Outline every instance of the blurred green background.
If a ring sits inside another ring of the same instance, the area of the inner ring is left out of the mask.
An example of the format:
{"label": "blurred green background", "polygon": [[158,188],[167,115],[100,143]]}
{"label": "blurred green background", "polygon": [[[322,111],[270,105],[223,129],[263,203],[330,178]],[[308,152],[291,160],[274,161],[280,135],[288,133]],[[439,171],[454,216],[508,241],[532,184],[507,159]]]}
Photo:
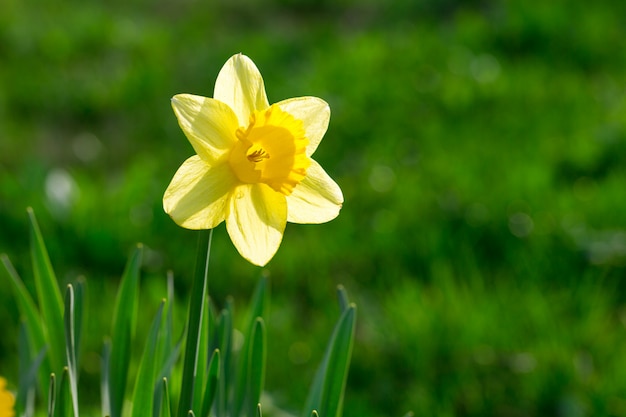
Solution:
{"label": "blurred green background", "polygon": [[[626,1],[378,0],[158,0],[66,1],[3,0],[0,15],[0,251],[8,254],[27,283],[32,286],[25,207],[34,207],[61,283],[87,276],[93,314],[87,328],[81,392],[97,406],[98,356],[102,334],[107,332],[115,290],[128,254],[136,241],[146,244],[142,305],[152,315],[165,291],[165,273],[171,268],[183,300],[189,288],[196,245],[196,233],[178,228],[161,210],[161,196],[178,166],[193,153],[170,108],[169,97],[182,92],[211,96],[217,72],[230,56],[241,51],[253,59],[263,74],[270,102],[309,94],[327,99],[332,109],[331,125],[315,156],[342,188],[346,202],[338,219],[320,226],[288,225],[280,251],[264,271],[246,263],[231,245],[223,225],[215,230],[209,288],[219,306],[230,293],[242,311],[261,272],[271,275],[272,295],[266,389],[280,408],[299,411],[338,312],[334,298],[335,285],[344,284],[359,308],[359,323],[345,406],[345,416],[400,416],[410,409],[423,416],[626,416],[626,53]],[[0,281],[0,315],[5,336],[0,339],[0,374],[16,378],[17,310],[7,282]],[[185,304],[179,303],[179,322],[183,319]]]}

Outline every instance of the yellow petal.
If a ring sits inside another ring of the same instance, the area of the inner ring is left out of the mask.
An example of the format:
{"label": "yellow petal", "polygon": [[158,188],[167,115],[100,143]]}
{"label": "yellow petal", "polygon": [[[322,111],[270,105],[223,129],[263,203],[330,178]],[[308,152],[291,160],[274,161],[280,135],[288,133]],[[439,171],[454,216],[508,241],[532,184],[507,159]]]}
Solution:
{"label": "yellow petal", "polygon": [[226,220],[227,231],[233,243],[241,255],[250,262],[259,266],[263,266],[269,262],[276,252],[281,242],[287,219],[287,207],[284,195],[275,191],[266,185],[260,184],[245,184],[238,187],[234,191],[230,200],[228,216]]}
{"label": "yellow petal", "polygon": [[236,115],[225,103],[209,98],[187,94],[180,94],[172,97],[172,106],[177,117],[181,128],[192,145],[197,154],[209,163],[213,164],[226,154],[236,141],[235,132],[239,125]]}
{"label": "yellow petal", "polygon": [[323,100],[316,97],[299,97],[285,100],[276,103],[282,110],[289,113],[297,119],[301,120],[306,133],[306,136],[309,141],[306,152],[307,156],[312,156],[327,130],[330,117],[330,106]]}
{"label": "yellow petal", "polygon": [[196,155],[186,160],[178,170],[165,192],[163,200],[163,208],[179,226],[189,229],[207,229],[214,228],[225,219],[229,194],[238,182],[227,163],[220,164],[215,166],[209,166],[203,159]]}
{"label": "yellow petal", "polygon": [[311,164],[307,170],[307,175],[294,189],[291,195],[287,196],[288,214],[288,221],[294,223],[303,223],[314,224],[323,223],[332,220],[338,215],[343,203],[343,196],[340,188],[335,182],[323,169],[316,161],[311,160]]}
{"label": "yellow petal", "polygon": [[241,54],[237,54],[230,58],[222,68],[218,75],[215,86],[214,93],[214,98],[225,103],[233,109],[239,121],[239,126],[248,126],[250,115],[257,110],[261,111],[266,109],[269,105],[265,90],[263,79],[258,69],[252,60],[246,56]]}

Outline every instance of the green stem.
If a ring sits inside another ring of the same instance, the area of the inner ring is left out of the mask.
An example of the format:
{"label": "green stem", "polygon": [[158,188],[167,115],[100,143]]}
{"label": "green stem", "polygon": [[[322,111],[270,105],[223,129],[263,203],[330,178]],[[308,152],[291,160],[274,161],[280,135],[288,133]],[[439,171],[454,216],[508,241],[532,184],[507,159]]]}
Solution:
{"label": "green stem", "polygon": [[198,351],[204,305],[204,298],[207,291],[208,281],[208,269],[213,229],[207,231],[203,231],[199,234],[197,255],[189,308],[188,325],[186,338],[182,384],[178,409],[178,417],[187,417],[189,412],[192,408],[194,387],[198,360]]}

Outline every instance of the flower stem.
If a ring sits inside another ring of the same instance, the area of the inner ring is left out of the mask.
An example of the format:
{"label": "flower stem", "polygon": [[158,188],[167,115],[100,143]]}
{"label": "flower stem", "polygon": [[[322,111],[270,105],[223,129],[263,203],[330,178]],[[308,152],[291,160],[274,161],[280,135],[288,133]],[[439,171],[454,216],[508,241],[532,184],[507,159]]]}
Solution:
{"label": "flower stem", "polygon": [[178,411],[178,417],[186,417],[192,408],[194,387],[198,360],[198,353],[200,338],[202,319],[204,312],[204,297],[207,292],[208,282],[208,269],[213,229],[207,231],[200,231],[198,238],[198,248],[190,300],[184,360],[183,375]]}

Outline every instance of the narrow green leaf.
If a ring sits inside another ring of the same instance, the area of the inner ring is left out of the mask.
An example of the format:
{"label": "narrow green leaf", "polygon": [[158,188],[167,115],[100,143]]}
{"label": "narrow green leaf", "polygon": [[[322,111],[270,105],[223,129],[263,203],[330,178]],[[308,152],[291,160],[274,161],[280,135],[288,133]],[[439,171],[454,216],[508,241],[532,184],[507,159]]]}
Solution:
{"label": "narrow green leaf", "polygon": [[350,304],[347,292],[343,286],[344,285],[338,285],[337,289],[338,303],[339,301],[340,311],[342,313],[347,310]]}
{"label": "narrow green leaf", "polygon": [[216,308],[210,296],[207,296],[208,304],[207,314],[209,322],[208,330],[209,342],[209,349],[211,352],[220,347],[219,337],[219,333],[218,324],[219,316],[216,312]]}
{"label": "narrow green leaf", "polygon": [[218,332],[220,341],[220,345],[219,349],[221,358],[220,365],[220,377],[218,381],[218,385],[216,403],[216,417],[224,417],[230,414],[228,408],[228,403],[230,396],[230,389],[232,377],[232,363],[233,359],[232,346],[233,330],[232,315],[233,303],[227,303],[227,307],[221,311],[218,323]]}
{"label": "narrow green leaf", "polygon": [[256,413],[262,392],[265,375],[266,355],[266,334],[264,322],[262,318],[258,317],[255,321],[251,335],[251,344],[249,353],[247,387],[246,402],[248,405],[246,410],[244,416],[251,416]]}
{"label": "narrow green leaf", "polygon": [[50,356],[52,369],[59,372],[64,366],[64,344],[63,315],[63,303],[59,287],[34,213],[31,207],[27,209],[30,221],[31,255],[38,299],[45,328],[44,336],[48,346],[48,351]]}
{"label": "narrow green leaf", "polygon": [[241,359],[238,365],[237,381],[234,388],[235,389],[233,407],[233,416],[238,417],[244,408],[244,403],[246,400],[246,396],[249,392],[249,386],[250,352],[252,341],[252,335],[257,319],[264,316],[267,312],[267,307],[269,303],[269,293],[268,282],[266,278],[262,277],[258,282],[253,295],[247,318],[244,336],[244,343],[239,357]]}
{"label": "narrow green leaf", "polygon": [[17,415],[24,417],[32,417],[34,414],[34,408],[37,376],[42,362],[45,357],[46,348],[42,348],[35,358],[32,358],[30,342],[27,335],[26,324],[22,321],[20,325],[20,329],[18,339],[18,346],[19,374],[18,379],[19,383],[17,397]]}
{"label": "narrow green leaf", "polygon": [[311,415],[311,417],[319,417],[319,415],[317,411],[318,410],[312,410]]}
{"label": "narrow green leaf", "polygon": [[87,309],[85,308],[87,292],[86,281],[84,277],[79,277],[73,286],[74,296],[74,335],[75,351],[74,353],[76,361],[76,368],[78,369],[80,362],[80,347],[82,339],[82,332],[83,324],[86,320],[86,315]]}
{"label": "narrow green leaf", "polygon": [[69,375],[69,371],[67,367],[64,367],[59,386],[59,389],[56,396],[56,404],[54,410],[55,410],[54,417],[73,417],[71,394],[70,390]]}
{"label": "narrow green leaf", "polygon": [[322,417],[340,417],[342,413],[343,399],[352,350],[356,317],[356,306],[351,304],[343,313],[335,327],[325,353],[324,358],[317,371],[307,399],[306,406],[303,413],[303,417],[308,417],[313,410],[318,410]]}
{"label": "narrow green leaf", "polygon": [[[164,344],[164,348],[162,352],[165,358],[170,357],[175,346],[174,337],[174,332],[173,319],[175,300],[174,283],[174,279],[172,271],[167,272],[167,298],[168,302],[166,306],[164,329],[163,336],[165,340]],[[164,376],[169,378],[169,374]]]}
{"label": "narrow green leaf", "polygon": [[196,414],[201,415],[203,400],[203,396],[207,380],[207,368],[209,360],[209,322],[210,318],[208,312],[208,297],[205,297],[205,303],[204,312],[202,316],[202,324],[200,328],[200,335],[198,347],[198,353],[196,374],[196,378],[194,388],[193,406],[192,408]]}
{"label": "narrow green leaf", "polygon": [[207,232],[202,230],[199,234],[198,248],[195,271],[191,294],[187,324],[187,334],[186,339],[182,382],[178,410],[178,417],[185,417],[192,408],[199,347],[205,296],[207,292],[208,268],[210,256],[211,240],[213,230],[212,229]]}
{"label": "narrow green leaf", "polygon": [[[26,330],[29,342],[31,357],[35,355],[45,347],[47,349],[42,325],[42,321],[36,306],[33,300],[13,266],[8,257],[4,253],[0,257],[1,259],[17,300],[20,312],[25,321]],[[50,375],[51,371],[50,359],[47,354],[42,364],[43,375]],[[42,379],[41,388],[44,388],[44,383]]]}
{"label": "narrow green leaf", "polygon": [[209,417],[210,412],[215,398],[215,395],[219,381],[220,375],[220,353],[219,349],[215,349],[211,357],[208,367],[207,376],[207,380],[203,397],[202,409],[200,417]]}
{"label": "narrow green leaf", "polygon": [[153,403],[156,384],[156,380],[157,370],[161,368],[161,364],[157,362],[157,354],[159,347],[159,337],[162,315],[165,303],[165,300],[163,300],[151,326],[149,333],[140,363],[133,395],[131,417],[143,417],[150,414],[147,410],[153,411]]}
{"label": "narrow green leaf", "polygon": [[356,320],[356,306],[351,304],[344,313],[344,319],[340,321],[339,327],[333,348],[329,357],[327,372],[325,415],[337,417],[341,417],[343,410],[343,403],[344,395],[352,353]]}
{"label": "narrow green leaf", "polygon": [[78,407],[77,380],[77,368],[75,335],[74,300],[74,293],[72,285],[68,285],[67,287],[65,299],[64,322],[65,326],[66,356],[68,372],[68,376],[73,410],[73,416],[79,416]]}
{"label": "narrow green leaf", "polygon": [[[157,353],[157,361],[161,366],[157,373],[157,380],[162,381],[171,377],[171,372],[173,365],[178,357],[180,346],[175,346],[173,340],[173,316],[174,294],[173,271],[167,271],[167,302],[164,309],[164,321],[163,319],[159,339],[159,344],[160,348]],[[155,389],[153,405],[153,416],[158,417],[161,413],[163,390],[164,383],[157,383]]]}
{"label": "narrow green leaf", "polygon": [[256,408],[256,416],[258,417],[262,417],[262,411],[261,404],[259,403]]}
{"label": "narrow green leaf", "polygon": [[48,392],[48,417],[54,417],[55,413],[56,399],[56,378],[54,373],[51,373],[50,376]]}
{"label": "narrow green leaf", "polygon": [[172,417],[171,409],[169,391],[168,387],[167,378],[162,378],[161,388],[161,392],[160,411],[156,417]]}
{"label": "narrow green leaf", "polygon": [[109,387],[110,387],[110,360],[111,344],[109,339],[104,341],[102,353],[101,366],[101,411],[103,416],[111,416],[111,412],[110,408],[111,402]]}
{"label": "narrow green leaf", "polygon": [[45,392],[48,385],[48,378],[51,372],[50,362],[50,358],[47,354],[48,348],[46,344],[43,332],[43,326],[39,312],[30,294],[24,285],[8,257],[3,253],[0,258],[4,267],[0,269],[8,279],[10,283],[17,301],[21,316],[25,326],[29,349],[28,353],[30,358],[37,356],[42,350],[46,351],[41,366],[41,372],[39,375],[39,385],[41,392]]}
{"label": "narrow green leaf", "polygon": [[108,387],[110,399],[108,407],[111,417],[121,417],[127,382],[130,359],[132,338],[134,334],[137,317],[138,294],[139,288],[139,272],[142,259],[143,245],[138,245],[126,264],[118,292],[113,315],[111,347],[110,354],[109,383]]}

